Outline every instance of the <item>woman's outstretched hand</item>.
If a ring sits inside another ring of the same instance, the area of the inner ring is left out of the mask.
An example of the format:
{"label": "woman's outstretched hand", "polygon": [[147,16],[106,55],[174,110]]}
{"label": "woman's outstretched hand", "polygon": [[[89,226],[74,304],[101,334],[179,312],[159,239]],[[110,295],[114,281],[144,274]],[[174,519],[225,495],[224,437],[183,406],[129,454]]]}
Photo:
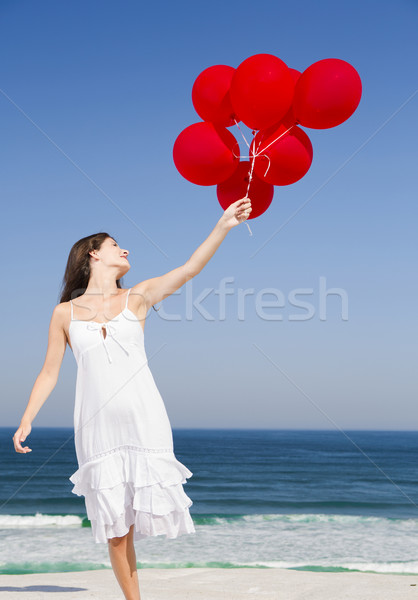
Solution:
{"label": "woman's outstretched hand", "polygon": [[31,431],[31,426],[28,422],[27,424],[21,424],[15,433],[13,439],[14,445],[16,452],[21,453],[25,453],[30,452],[33,450],[27,446],[23,447],[21,446],[21,442],[24,442]]}
{"label": "woman's outstretched hand", "polygon": [[241,223],[246,220],[249,216],[252,209],[251,205],[251,201],[248,197],[244,197],[231,204],[225,211],[221,218],[225,225],[231,228]]}

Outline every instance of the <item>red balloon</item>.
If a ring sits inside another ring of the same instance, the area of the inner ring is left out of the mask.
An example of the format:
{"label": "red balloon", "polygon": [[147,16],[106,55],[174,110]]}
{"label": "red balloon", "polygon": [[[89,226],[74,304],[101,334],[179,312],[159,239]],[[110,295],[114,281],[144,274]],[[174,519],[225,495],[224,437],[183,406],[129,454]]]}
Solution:
{"label": "red balloon", "polygon": [[318,61],[309,66],[302,74],[296,84],[293,104],[293,108],[297,121],[303,126],[316,129],[323,129],[337,126],[349,118],[354,112],[359,104],[362,92],[362,86],[360,76],[353,66],[344,60],[331,58]]}
{"label": "red balloon", "polygon": [[297,82],[301,74],[301,72],[295,69],[291,68],[289,68],[289,70],[295,85],[296,85]]}
{"label": "red balloon", "polygon": [[[288,111],[281,121],[281,123],[286,125],[286,123],[288,128],[292,125],[296,124],[296,118],[294,114],[293,106],[293,102],[292,104]],[[295,69],[291,68],[289,68],[289,70],[291,74],[295,85],[301,75],[301,72]]]}
{"label": "red balloon", "polygon": [[203,120],[214,122],[221,126],[228,127],[234,125],[234,110],[232,106],[229,93],[231,81],[236,69],[226,65],[216,65],[207,68],[199,74],[194,83],[192,90],[192,101],[195,109],[198,114]]}
{"label": "red balloon", "polygon": [[291,106],[294,92],[294,85],[292,76],[288,67],[282,60],[272,54],[258,54],[248,58],[239,65],[232,79],[230,92],[232,104],[239,120],[252,129],[263,129],[273,125],[282,119]]}
{"label": "red balloon", "polygon": [[309,138],[305,132],[295,125],[286,133],[288,126],[281,123],[278,127],[273,127],[256,135],[251,146],[250,156],[255,152],[254,167],[255,173],[264,181],[274,185],[288,185],[294,183],[303,177],[311,166],[313,155],[313,149]]}
{"label": "red balloon", "polygon": [[[217,194],[218,200],[222,208],[226,210],[230,204],[246,196],[248,186],[250,167],[250,161],[239,162],[239,166],[231,177],[217,186]],[[252,219],[259,216],[267,210],[271,203],[274,193],[274,186],[261,180],[254,174],[249,187],[248,196],[251,200],[252,210],[248,219]]]}
{"label": "red balloon", "polygon": [[238,143],[231,132],[210,122],[199,122],[186,127],[178,136],[173,146],[173,157],[175,165],[182,176],[192,183],[205,186],[214,185],[227,179],[233,174],[239,163],[240,152]]}

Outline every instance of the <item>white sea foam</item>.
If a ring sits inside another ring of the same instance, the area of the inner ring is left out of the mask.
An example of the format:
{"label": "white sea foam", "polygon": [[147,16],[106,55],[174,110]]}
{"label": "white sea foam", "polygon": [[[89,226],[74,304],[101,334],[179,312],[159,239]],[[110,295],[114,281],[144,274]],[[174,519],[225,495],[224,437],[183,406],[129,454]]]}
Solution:
{"label": "white sea foam", "polygon": [[[418,573],[418,519],[412,518],[407,519],[366,516],[318,514],[254,514],[237,517],[233,515],[206,517],[195,515],[196,534],[168,540],[163,536],[145,539],[136,543],[138,563],[143,567],[196,566],[230,567],[235,566],[273,567],[296,569],[333,570],[343,569],[384,573]],[[78,515],[0,515],[0,534],[3,542],[0,546],[0,563],[5,571],[10,560],[9,547],[22,548],[13,568],[19,563],[31,564],[36,571],[36,565],[65,564],[75,569],[89,565],[110,566],[107,545],[94,543],[90,527],[82,527],[83,521]]]}
{"label": "white sea foam", "polygon": [[18,528],[21,527],[27,529],[27,528],[48,527],[60,527],[81,526],[82,520],[78,515],[53,515],[43,514],[38,512],[34,515],[0,515],[0,529]]}

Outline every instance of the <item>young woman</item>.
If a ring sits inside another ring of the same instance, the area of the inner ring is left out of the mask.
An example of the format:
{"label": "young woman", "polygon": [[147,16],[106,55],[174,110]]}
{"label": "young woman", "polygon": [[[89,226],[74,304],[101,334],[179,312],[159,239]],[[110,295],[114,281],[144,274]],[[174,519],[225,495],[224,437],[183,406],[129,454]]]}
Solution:
{"label": "young woman", "polygon": [[252,208],[249,198],[243,198],[230,205],[207,238],[183,265],[161,276],[142,281],[128,290],[121,288],[120,280],[129,270],[128,251],[120,248],[116,241],[105,232],[83,238],[74,244],[68,257],[60,303],[54,308],[49,329],[48,346],[44,364],[35,382],[19,427],[12,438],[16,452],[25,453],[32,449],[22,444],[31,432],[31,423],[56,385],[67,342],[73,351],[78,366],[74,415],[74,440],[79,469],[69,478],[74,485],[72,492],[85,498],[86,509],[95,542],[108,544],[110,558],[113,570],[126,599],[140,600],[134,541],[147,537],[165,534],[168,539],[196,531],[189,510],[192,503],[182,486],[193,473],[174,456],[172,431],[165,406],[149,368],[144,346],[144,324],[149,308],[167,297],[200,272],[214,254],[230,229],[247,219]]}

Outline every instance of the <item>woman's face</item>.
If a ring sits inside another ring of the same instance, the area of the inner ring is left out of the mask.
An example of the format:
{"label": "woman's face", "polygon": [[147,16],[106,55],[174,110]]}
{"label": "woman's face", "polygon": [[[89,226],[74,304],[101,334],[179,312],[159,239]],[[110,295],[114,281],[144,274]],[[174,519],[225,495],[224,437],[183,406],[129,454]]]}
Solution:
{"label": "woman's face", "polygon": [[128,260],[129,251],[125,249],[121,249],[117,243],[113,238],[106,238],[102,244],[99,250],[94,251],[99,258],[103,266],[112,267],[118,267],[119,269],[118,279],[120,278],[129,271],[130,267]]}

